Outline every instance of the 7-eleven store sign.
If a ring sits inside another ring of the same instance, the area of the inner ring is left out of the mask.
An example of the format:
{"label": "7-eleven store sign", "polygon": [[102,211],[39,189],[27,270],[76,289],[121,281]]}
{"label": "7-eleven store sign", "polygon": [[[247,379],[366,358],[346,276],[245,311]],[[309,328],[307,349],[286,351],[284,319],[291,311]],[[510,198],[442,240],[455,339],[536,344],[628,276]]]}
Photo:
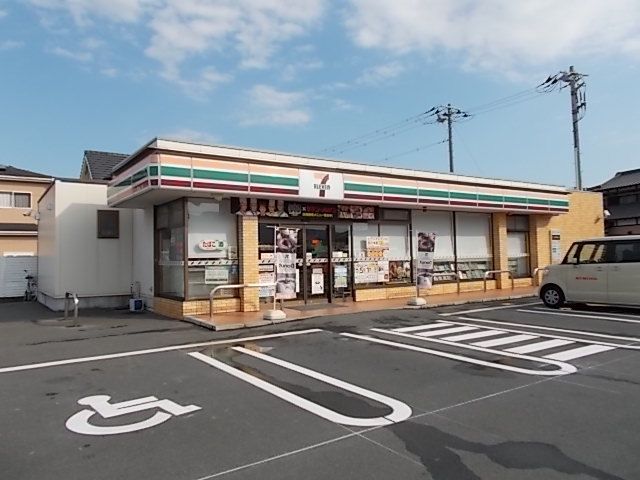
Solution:
{"label": "7-eleven store sign", "polygon": [[299,170],[299,192],[301,197],[316,199],[321,199],[344,200],[344,185],[342,173],[327,172],[306,170]]}

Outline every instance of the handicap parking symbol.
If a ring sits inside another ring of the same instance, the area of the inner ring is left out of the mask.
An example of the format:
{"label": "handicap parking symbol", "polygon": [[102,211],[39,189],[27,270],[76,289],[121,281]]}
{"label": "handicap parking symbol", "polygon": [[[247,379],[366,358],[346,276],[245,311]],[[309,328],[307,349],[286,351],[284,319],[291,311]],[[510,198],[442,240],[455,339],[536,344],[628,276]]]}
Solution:
{"label": "handicap parking symbol", "polygon": [[[202,409],[195,405],[182,406],[170,400],[159,400],[154,395],[117,403],[110,403],[111,396],[105,395],[94,395],[79,399],[78,404],[90,407],[73,414],[66,422],[67,429],[78,434],[89,435],[110,435],[128,433],[153,427],[163,423],[175,416],[180,416]],[[90,419],[96,414],[106,419],[117,417],[146,410],[155,410],[154,414],[148,419],[133,423],[116,426],[100,426],[90,423]]]}

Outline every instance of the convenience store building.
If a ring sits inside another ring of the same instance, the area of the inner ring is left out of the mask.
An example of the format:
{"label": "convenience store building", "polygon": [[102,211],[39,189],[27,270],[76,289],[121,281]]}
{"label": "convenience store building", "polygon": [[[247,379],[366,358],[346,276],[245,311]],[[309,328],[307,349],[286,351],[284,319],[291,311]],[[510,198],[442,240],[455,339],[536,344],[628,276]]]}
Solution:
{"label": "convenience store building", "polygon": [[[517,286],[532,285],[534,269],[559,261],[573,240],[604,234],[601,194],[570,191],[562,187],[367,165],[261,151],[154,139],[116,166],[107,193],[109,207],[133,209],[133,280],[140,284],[142,294],[155,312],[177,318],[188,315],[209,313],[209,293],[216,285],[267,282],[274,280],[274,245],[279,229],[287,229],[289,246],[296,256],[295,292],[284,305],[377,300],[415,296],[416,232],[435,232],[433,287],[420,293],[426,295],[456,292],[458,275],[461,291],[482,290],[484,273],[491,270],[511,270]],[[213,303],[215,312],[254,311],[268,307],[269,288],[226,291]],[[512,288],[507,274],[496,274],[488,282],[488,289]]]}

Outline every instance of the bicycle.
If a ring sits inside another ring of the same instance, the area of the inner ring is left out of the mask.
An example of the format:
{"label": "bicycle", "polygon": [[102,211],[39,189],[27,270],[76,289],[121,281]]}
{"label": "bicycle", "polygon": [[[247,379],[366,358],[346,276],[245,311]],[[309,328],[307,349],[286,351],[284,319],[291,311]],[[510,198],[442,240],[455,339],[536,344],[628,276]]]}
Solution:
{"label": "bicycle", "polygon": [[26,274],[25,279],[27,280],[27,284],[26,289],[24,295],[24,301],[37,301],[37,282],[35,276],[31,275],[27,270],[24,270]]}

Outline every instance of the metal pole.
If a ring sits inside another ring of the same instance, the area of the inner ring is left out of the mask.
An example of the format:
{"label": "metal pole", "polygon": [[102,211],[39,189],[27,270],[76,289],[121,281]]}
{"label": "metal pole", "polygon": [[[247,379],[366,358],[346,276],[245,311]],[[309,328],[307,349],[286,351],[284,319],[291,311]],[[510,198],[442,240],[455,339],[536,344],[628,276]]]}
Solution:
{"label": "metal pole", "polygon": [[449,172],[452,173],[454,172],[453,154],[452,131],[452,113],[451,104],[447,104],[447,115],[448,137],[449,163]]}
{"label": "metal pole", "polygon": [[581,164],[579,140],[578,120],[578,103],[576,81],[575,71],[573,66],[570,66],[569,71],[569,76],[568,80],[569,82],[571,95],[571,107],[573,131],[574,151],[575,172],[576,180],[576,190],[582,190],[582,181]]}

